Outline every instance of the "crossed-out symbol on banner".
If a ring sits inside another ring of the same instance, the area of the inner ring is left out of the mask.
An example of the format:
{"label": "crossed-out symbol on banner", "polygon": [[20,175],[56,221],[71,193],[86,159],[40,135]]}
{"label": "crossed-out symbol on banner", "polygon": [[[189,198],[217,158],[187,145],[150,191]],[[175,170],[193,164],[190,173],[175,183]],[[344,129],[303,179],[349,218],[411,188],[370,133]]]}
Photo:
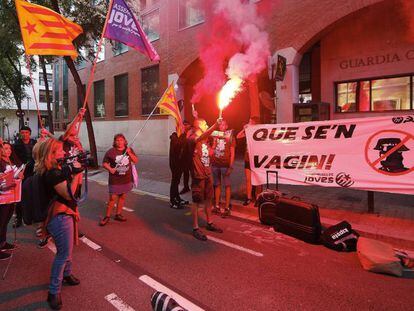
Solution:
{"label": "crossed-out symbol on banner", "polygon": [[[368,140],[365,146],[365,158],[368,165],[377,172],[383,174],[390,176],[396,176],[408,174],[414,170],[413,161],[406,161],[410,163],[411,167],[404,167],[403,163],[400,164],[400,168],[397,171],[387,170],[382,167],[384,160],[386,160],[396,152],[407,151],[408,154],[411,150],[412,157],[405,156],[404,161],[410,159],[414,158],[414,136],[410,133],[398,130],[383,130],[373,134]],[[388,149],[373,160],[370,159],[374,158],[370,152],[370,150],[372,154],[372,150],[377,150],[381,149],[378,145],[380,145],[382,140],[384,144],[388,142],[393,148]],[[375,139],[379,139],[378,140],[376,148],[372,148],[371,142]],[[413,147],[409,149],[405,145],[411,143]]]}

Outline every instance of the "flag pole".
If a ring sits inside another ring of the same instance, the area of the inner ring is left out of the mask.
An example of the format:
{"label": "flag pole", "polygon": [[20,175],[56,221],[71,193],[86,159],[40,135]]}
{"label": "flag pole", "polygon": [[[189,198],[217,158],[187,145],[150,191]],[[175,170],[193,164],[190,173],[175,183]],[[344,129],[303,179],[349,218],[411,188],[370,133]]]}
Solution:
{"label": "flag pole", "polygon": [[25,53],[26,64],[30,79],[33,93],[36,106],[37,111],[37,115],[39,123],[41,128],[44,129],[44,126],[43,126],[40,114],[38,103],[34,86],[32,74],[30,67],[30,63],[29,56]]}
{"label": "flag pole", "polygon": [[[160,99],[155,106],[144,122],[144,123],[138,131],[134,137],[131,143],[129,144],[132,145],[135,141],[136,139],[145,127],[148,121],[153,114],[160,103],[160,101],[164,96],[168,90],[170,86],[171,85],[169,85],[160,98]],[[171,82],[174,83],[174,82],[175,81]]]}
{"label": "flag pole", "polygon": [[84,100],[83,107],[81,108],[86,108],[87,103],[87,99],[89,95],[94,76],[97,61],[102,46],[103,40],[103,36],[107,27],[108,19],[110,13],[112,9],[113,4],[113,0],[110,0],[110,4],[108,8],[104,25],[100,40],[99,39],[97,51],[94,59],[93,64],[89,78],[87,87]]}

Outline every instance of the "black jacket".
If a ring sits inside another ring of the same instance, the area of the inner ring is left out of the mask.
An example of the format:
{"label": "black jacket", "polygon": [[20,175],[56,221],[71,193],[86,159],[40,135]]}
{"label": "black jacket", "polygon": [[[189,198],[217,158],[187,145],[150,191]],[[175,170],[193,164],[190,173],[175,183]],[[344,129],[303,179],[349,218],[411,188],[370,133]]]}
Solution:
{"label": "black jacket", "polygon": [[26,148],[24,143],[19,139],[13,146],[13,150],[15,154],[18,158],[20,162],[26,164],[26,166],[24,174],[24,180],[28,177],[33,175],[34,164],[34,160],[32,154],[32,150],[37,141],[33,139],[30,139],[29,143],[27,144],[30,150],[30,157],[26,152]]}

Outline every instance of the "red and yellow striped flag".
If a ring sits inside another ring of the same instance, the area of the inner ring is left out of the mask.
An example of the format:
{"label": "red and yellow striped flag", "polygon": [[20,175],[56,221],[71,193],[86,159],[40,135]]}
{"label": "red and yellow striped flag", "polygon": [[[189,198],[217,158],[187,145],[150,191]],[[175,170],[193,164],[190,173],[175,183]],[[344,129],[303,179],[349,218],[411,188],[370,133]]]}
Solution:
{"label": "red and yellow striped flag", "polygon": [[50,9],[21,0],[15,0],[24,46],[27,54],[32,55],[56,55],[77,57],[77,52],[72,42],[77,36],[83,32],[82,27]]}
{"label": "red and yellow striped flag", "polygon": [[180,136],[183,131],[183,123],[181,117],[180,111],[177,103],[176,98],[174,87],[174,82],[172,82],[166,90],[158,103],[158,107],[160,108],[160,114],[166,114],[170,115],[175,118],[176,124],[176,131],[178,136]]}

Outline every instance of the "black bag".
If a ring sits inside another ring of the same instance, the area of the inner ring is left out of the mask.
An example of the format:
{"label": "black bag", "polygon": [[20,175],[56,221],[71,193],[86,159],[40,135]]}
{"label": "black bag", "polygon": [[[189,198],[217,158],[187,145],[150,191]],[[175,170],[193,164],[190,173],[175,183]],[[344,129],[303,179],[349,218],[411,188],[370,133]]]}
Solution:
{"label": "black bag", "polygon": [[322,234],[321,238],[323,245],[331,249],[338,251],[356,251],[357,242],[359,235],[356,231],[352,229],[351,225],[347,221],[343,221],[339,223],[326,229]]}
{"label": "black bag", "polygon": [[[259,219],[262,224],[270,225],[274,225],[275,221],[275,213],[279,200],[282,195],[278,190],[278,171],[267,171],[266,173],[267,181],[266,188],[263,192],[258,195],[255,205],[258,209]],[[269,184],[269,174],[275,174],[276,178],[276,190],[270,189]]]}
{"label": "black bag", "polygon": [[279,232],[284,233],[310,243],[319,243],[321,231],[321,226],[318,206],[309,203],[303,202],[298,198],[288,198],[280,197],[275,213],[275,217],[274,230]]}
{"label": "black bag", "polygon": [[22,198],[21,202],[23,215],[23,219],[25,224],[30,225],[33,223],[42,222],[46,220],[48,213],[49,207],[54,201],[54,199],[50,201],[46,191],[45,183],[44,183],[42,175],[36,174],[29,177],[24,181],[22,188]]}

